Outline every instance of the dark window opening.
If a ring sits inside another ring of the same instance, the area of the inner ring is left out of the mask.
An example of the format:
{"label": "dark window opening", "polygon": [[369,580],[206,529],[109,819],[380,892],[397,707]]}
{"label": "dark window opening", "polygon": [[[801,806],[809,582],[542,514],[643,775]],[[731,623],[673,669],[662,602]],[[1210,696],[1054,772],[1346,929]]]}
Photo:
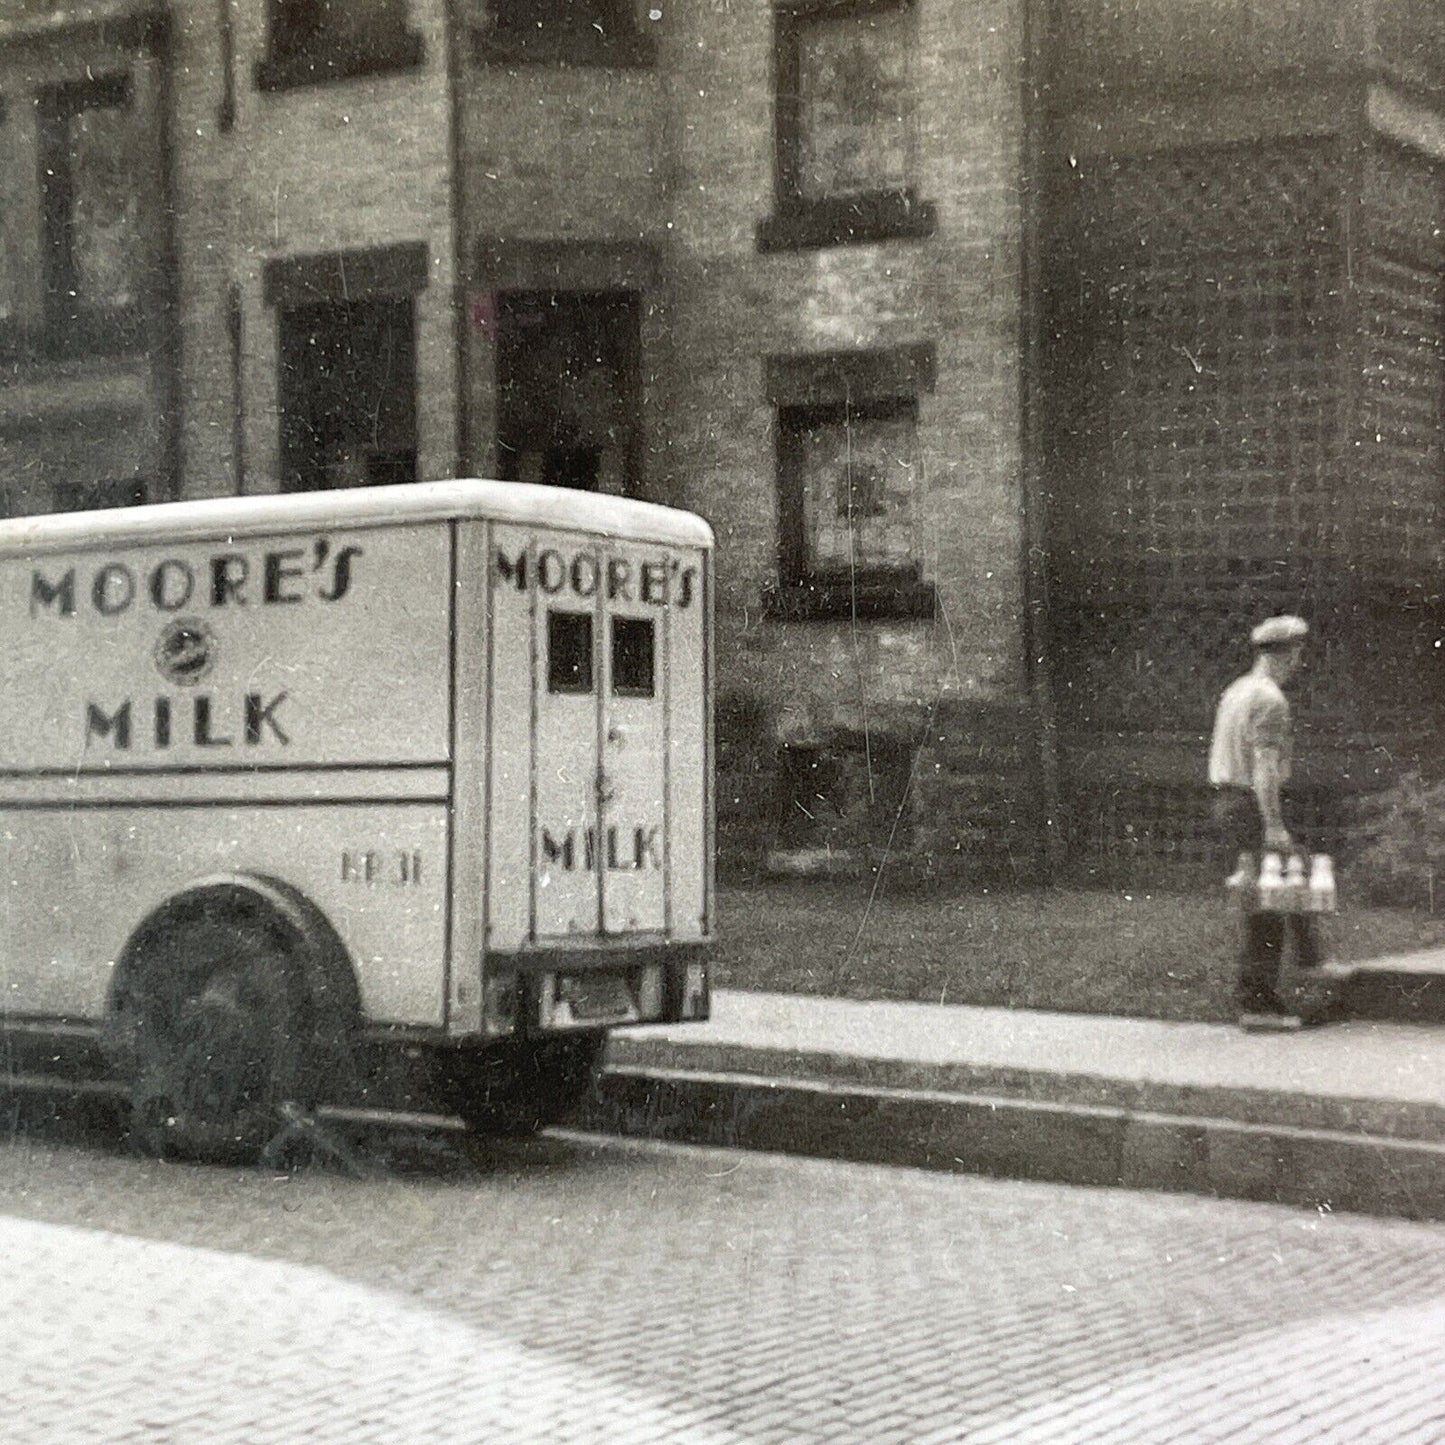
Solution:
{"label": "dark window opening", "polygon": [[424,61],[424,46],[420,35],[408,27],[408,0],[269,0],[269,52],[256,68],[257,86],[264,90],[276,90],[417,67]]}
{"label": "dark window opening", "polygon": [[68,481],[54,483],[52,490],[54,510],[61,512],[101,510],[143,505],[148,501],[146,482],[142,477],[110,478],[82,482]]}
{"label": "dark window opening", "polygon": [[501,478],[624,495],[639,495],[642,454],[639,296],[634,292],[530,292],[501,292],[497,299],[498,468]]}
{"label": "dark window opening", "polygon": [[821,743],[786,745],[780,749],[779,812],[774,838],[775,847],[790,851],[823,850],[838,856],[886,847],[896,836],[906,811],[913,757],[911,746],[905,740],[881,733],[865,737],[843,734]]}
{"label": "dark window opening", "polygon": [[66,354],[119,353],[141,349],[143,342],[144,239],[141,220],[141,189],[134,183],[135,169],[143,150],[129,75],[115,75],[48,88],[39,95],[39,132],[44,245],[44,322],[48,349]]}
{"label": "dark window opening", "polygon": [[932,235],[935,225],[935,208],[917,198],[916,14],[909,0],[864,0],[857,4],[818,3],[781,6],[776,14],[776,213],[760,228],[759,243],[764,250],[815,247]]}
{"label": "dark window opening", "polygon": [[282,480],[286,490],[322,490],[416,481],[418,473],[416,419],[414,305],[410,297],[385,297],[283,309],[280,320]]}
{"label": "dark window opening", "polygon": [[593,690],[593,619],[591,614],[548,609],[548,691],[554,694],[587,694]]}
{"label": "dark window opening", "polygon": [[611,669],[612,691],[619,696],[649,698],[655,696],[655,629],[652,619],[614,617],[611,622]]}
{"label": "dark window opening", "polygon": [[486,0],[483,21],[475,33],[475,56],[481,62],[641,67],[653,64],[655,44],[638,29],[632,0]]}
{"label": "dark window opening", "polygon": [[598,491],[602,453],[599,447],[548,446],[542,452],[540,481],[544,484],[589,491]]}

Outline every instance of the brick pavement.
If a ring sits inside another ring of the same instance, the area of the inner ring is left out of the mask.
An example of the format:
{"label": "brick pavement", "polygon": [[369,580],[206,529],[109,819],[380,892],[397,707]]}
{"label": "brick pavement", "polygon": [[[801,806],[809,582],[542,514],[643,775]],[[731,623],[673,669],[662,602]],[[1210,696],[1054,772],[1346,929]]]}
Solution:
{"label": "brick pavement", "polygon": [[[68,1227],[45,1255],[30,1238],[0,1251],[0,1318],[33,1320],[22,1380],[8,1380],[3,1417],[44,1423],[31,1439],[67,1440],[66,1425],[115,1397],[139,1440],[709,1439],[775,1442],[1197,1441],[1307,1438],[1324,1441],[1439,1439],[1440,1296],[1445,1292],[1445,1228],[1186,1198],[1013,1183],[768,1156],[554,1138],[499,1153],[485,1170],[439,1154],[391,1161],[392,1178],[360,1182],[314,1171],[288,1180],[251,1172],[173,1168],[36,1141],[0,1148],[0,1210]],[[100,1227],[158,1241],[70,1231]]]}
{"label": "brick pavement", "polygon": [[694,1440],[724,1445],[738,1437],[679,1406],[666,1407],[574,1364],[558,1362],[468,1323],[313,1268],[33,1221],[0,1218],[0,1313],[9,1323],[0,1371],[0,1412],[6,1439],[16,1445],[59,1445],[72,1441],[287,1445],[291,1442],[510,1441]]}

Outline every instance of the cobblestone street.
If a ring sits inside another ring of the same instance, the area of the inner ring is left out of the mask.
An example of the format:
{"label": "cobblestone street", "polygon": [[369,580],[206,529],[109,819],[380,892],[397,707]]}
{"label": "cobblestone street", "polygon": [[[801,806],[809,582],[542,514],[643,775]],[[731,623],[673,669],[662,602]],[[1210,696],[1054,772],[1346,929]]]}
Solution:
{"label": "cobblestone street", "polygon": [[293,1176],[163,1166],[41,1132],[0,1149],[0,1293],[8,1329],[0,1391],[6,1439],[42,1441],[541,1440],[991,1441],[1442,1440],[1445,1418],[1436,1365],[1445,1342],[1445,1229],[1186,1198],[1056,1187],[555,1136],[473,1165],[443,1146],[417,1144],[370,1156],[379,1178],[360,1180],[316,1170]]}

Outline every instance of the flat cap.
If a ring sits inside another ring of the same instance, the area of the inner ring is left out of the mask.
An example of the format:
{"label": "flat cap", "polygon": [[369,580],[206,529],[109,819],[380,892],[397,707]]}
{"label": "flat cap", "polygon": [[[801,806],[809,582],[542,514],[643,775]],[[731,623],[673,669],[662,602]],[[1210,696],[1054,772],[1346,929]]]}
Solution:
{"label": "flat cap", "polygon": [[1292,615],[1279,615],[1267,619],[1254,627],[1250,635],[1252,644],[1257,647],[1281,646],[1301,642],[1308,634],[1308,625],[1302,618]]}

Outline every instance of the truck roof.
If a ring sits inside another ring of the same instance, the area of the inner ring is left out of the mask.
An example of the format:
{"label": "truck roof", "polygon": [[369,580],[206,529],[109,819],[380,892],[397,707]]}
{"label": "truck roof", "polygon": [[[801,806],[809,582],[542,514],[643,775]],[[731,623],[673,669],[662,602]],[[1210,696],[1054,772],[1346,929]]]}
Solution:
{"label": "truck roof", "polygon": [[473,518],[577,530],[618,540],[712,547],[713,531],[703,519],[686,511],[636,500],[555,487],[475,478],[378,487],[193,500],[100,511],[50,514],[0,520],[0,553],[22,554],[98,546],[213,539],[299,529],[315,529]]}

